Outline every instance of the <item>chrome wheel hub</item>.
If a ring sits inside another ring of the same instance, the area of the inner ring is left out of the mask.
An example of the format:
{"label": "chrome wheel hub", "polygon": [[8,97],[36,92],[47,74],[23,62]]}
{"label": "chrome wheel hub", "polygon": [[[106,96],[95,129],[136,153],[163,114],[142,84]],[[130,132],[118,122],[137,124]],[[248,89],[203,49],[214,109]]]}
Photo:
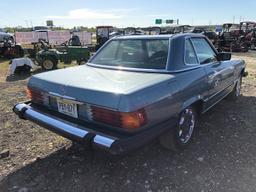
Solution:
{"label": "chrome wheel hub", "polygon": [[179,123],[178,137],[181,143],[185,144],[191,139],[195,125],[195,117],[192,110],[190,109],[186,109],[182,112]]}

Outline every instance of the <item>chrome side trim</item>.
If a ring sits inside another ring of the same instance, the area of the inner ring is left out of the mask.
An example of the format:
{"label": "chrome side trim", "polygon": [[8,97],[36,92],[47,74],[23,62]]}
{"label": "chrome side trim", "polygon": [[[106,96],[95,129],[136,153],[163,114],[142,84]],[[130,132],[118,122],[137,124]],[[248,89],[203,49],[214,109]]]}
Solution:
{"label": "chrome side trim", "polygon": [[71,100],[73,102],[79,104],[84,104],[82,102],[78,101],[74,98],[69,96],[63,95],[57,93],[51,92],[48,93],[48,94],[53,97],[61,99]]}
{"label": "chrome side trim", "polygon": [[60,97],[71,100],[75,100],[75,98],[73,97],[62,95],[57,93],[51,92],[48,93],[53,96]]}
{"label": "chrome side trim", "polygon": [[93,140],[94,142],[95,143],[109,148],[111,147],[111,145],[116,141],[110,138],[105,137],[100,135],[96,135]]}
{"label": "chrome side trim", "polygon": [[[203,111],[202,112],[202,113],[206,113],[208,111],[217,104],[230,94],[232,91],[231,91],[229,92],[228,92],[222,97],[210,106],[208,108]],[[207,102],[208,100],[207,101],[205,100],[204,102]],[[229,87],[232,86],[231,84]],[[222,90],[223,91],[226,89]],[[218,93],[220,93],[219,91]],[[216,94],[215,95],[216,97]]]}
{"label": "chrome side trim", "polygon": [[[235,81],[231,84],[225,88],[219,91],[213,95],[205,99],[204,98],[204,102],[206,102],[210,100],[220,93],[222,92],[231,86],[236,84],[237,80]],[[229,94],[231,92],[230,90]]]}

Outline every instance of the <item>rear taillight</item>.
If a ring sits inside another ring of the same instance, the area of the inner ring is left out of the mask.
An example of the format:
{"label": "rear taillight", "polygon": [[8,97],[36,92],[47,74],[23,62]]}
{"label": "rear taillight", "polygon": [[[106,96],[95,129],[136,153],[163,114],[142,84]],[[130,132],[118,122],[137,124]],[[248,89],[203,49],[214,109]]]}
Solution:
{"label": "rear taillight", "polygon": [[144,110],[140,110],[133,112],[122,112],[114,111],[107,109],[91,106],[91,109],[93,120],[99,122],[117,127],[118,127],[126,129],[136,129],[141,127],[146,124],[146,115]]}
{"label": "rear taillight", "polygon": [[32,102],[40,104],[48,104],[49,100],[48,101],[48,96],[44,93],[40,91],[34,89],[28,88],[27,88],[26,92],[27,96]]}

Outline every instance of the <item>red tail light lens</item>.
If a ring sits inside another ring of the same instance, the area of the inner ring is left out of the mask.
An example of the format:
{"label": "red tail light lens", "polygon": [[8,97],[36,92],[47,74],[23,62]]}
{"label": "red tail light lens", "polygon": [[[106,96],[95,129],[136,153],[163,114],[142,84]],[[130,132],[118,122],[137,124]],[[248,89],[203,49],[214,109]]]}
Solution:
{"label": "red tail light lens", "polygon": [[91,108],[93,119],[95,121],[101,122],[106,124],[114,126],[119,127],[126,129],[136,129],[141,127],[146,124],[146,115],[144,110],[141,110],[133,112],[126,112],[128,113],[122,112],[114,111],[97,107],[93,106]]}
{"label": "red tail light lens", "polygon": [[32,102],[42,104],[46,104],[48,101],[47,96],[43,93],[37,90],[31,89],[32,88],[27,88],[26,92],[27,96]]}
{"label": "red tail light lens", "polygon": [[93,120],[96,121],[104,123],[111,125],[120,127],[121,125],[121,116],[119,112],[117,112],[101,108],[92,106],[91,109]]}

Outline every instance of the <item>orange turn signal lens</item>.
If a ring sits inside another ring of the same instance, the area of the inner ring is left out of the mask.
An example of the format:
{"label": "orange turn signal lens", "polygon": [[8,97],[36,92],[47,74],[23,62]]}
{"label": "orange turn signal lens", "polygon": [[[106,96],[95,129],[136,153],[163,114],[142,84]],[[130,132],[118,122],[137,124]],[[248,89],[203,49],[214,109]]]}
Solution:
{"label": "orange turn signal lens", "polygon": [[121,115],[122,127],[128,129],[134,129],[138,128],[142,126],[146,123],[146,118],[144,110],[142,110],[138,111],[129,113],[121,113]]}

